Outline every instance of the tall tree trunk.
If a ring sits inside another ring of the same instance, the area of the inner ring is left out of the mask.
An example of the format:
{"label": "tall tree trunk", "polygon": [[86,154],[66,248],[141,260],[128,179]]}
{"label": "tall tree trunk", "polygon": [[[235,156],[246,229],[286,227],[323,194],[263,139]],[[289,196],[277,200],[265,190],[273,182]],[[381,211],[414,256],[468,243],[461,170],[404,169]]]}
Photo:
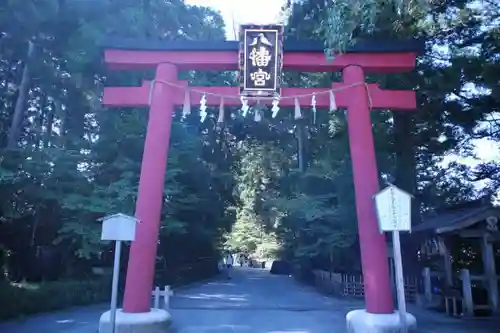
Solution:
{"label": "tall tree trunk", "polygon": [[[415,194],[417,190],[417,176],[415,152],[414,126],[412,114],[407,112],[393,112],[396,158],[395,184],[402,189],[411,194]],[[402,244],[403,256],[406,268],[407,266],[410,272],[406,273],[414,272],[419,269],[416,255],[417,245],[414,237],[406,236]],[[412,225],[417,224],[420,220],[420,204],[415,198],[412,200],[411,213]]]}
{"label": "tall tree trunk", "polygon": [[53,124],[55,119],[56,110],[57,106],[56,102],[53,102],[48,112],[46,124],[46,130],[44,134],[43,143],[43,147],[47,149],[50,145],[50,141],[52,137]]}
{"label": "tall tree trunk", "polygon": [[65,108],[63,108],[63,103],[60,101],[56,100],[55,102],[54,100],[54,112],[56,116],[56,117],[60,119],[59,131],[58,144],[61,149],[66,148],[66,136],[68,124],[68,119],[67,112]]}
{"label": "tall tree trunk", "polygon": [[46,96],[42,96],[40,104],[40,109],[36,117],[37,123],[33,125],[34,129],[34,136],[33,140],[34,144],[34,151],[37,152],[41,151],[43,149],[44,135],[44,125],[46,121],[47,115],[49,111],[48,100]]}
{"label": "tall tree trunk", "polygon": [[7,148],[12,149],[16,147],[18,141],[20,136],[21,124],[25,114],[24,110],[29,89],[29,64],[32,59],[34,51],[34,45],[30,40],[28,43],[28,50],[23,70],[22,75],[21,81],[19,86],[18,93],[11,125],[8,137]]}
{"label": "tall tree trunk", "polygon": [[[412,116],[410,113],[404,112],[394,112],[395,145],[396,155],[395,185],[409,193],[414,194],[417,189],[417,176],[414,140],[413,134],[414,132],[414,126]],[[418,223],[420,217],[419,204],[415,198],[412,202],[412,224]]]}
{"label": "tall tree trunk", "polygon": [[41,206],[40,204],[36,204],[35,207],[35,214],[32,229],[31,234],[30,247],[34,248],[36,243],[36,238],[38,229],[40,222],[40,214]]}
{"label": "tall tree trunk", "polygon": [[298,167],[300,172],[303,173],[306,171],[306,165],[307,165],[305,153],[305,133],[306,129],[304,125],[300,121],[297,125],[296,130],[297,145]]}

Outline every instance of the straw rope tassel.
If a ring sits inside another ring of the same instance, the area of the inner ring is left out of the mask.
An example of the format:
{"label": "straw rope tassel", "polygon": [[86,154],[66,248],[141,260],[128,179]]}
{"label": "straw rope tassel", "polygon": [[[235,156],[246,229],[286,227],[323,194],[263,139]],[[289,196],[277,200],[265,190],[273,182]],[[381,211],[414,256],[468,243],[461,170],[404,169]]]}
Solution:
{"label": "straw rope tassel", "polygon": [[184,102],[183,106],[182,115],[184,118],[191,114],[191,108],[190,93],[188,89],[186,89],[185,94]]}
{"label": "straw rope tassel", "polygon": [[224,121],[224,97],[221,97],[219,109],[219,113],[217,123],[223,123]]}
{"label": "straw rope tassel", "polygon": [[330,111],[334,111],[338,109],[337,108],[335,97],[333,90],[330,90],[330,94],[329,92],[330,98]]}
{"label": "straw rope tassel", "polygon": [[299,101],[297,97],[296,96],[294,100],[295,104],[295,108],[294,117],[296,119],[301,119],[302,117]]}

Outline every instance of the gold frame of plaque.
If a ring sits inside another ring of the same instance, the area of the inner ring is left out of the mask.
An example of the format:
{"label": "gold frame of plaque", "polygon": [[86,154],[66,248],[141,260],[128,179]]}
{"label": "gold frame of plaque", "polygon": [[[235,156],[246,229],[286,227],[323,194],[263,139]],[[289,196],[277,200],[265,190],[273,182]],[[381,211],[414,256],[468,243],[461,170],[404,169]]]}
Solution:
{"label": "gold frame of plaque", "polygon": [[248,97],[261,98],[271,98],[280,96],[281,88],[281,78],[283,59],[283,25],[241,25],[239,37],[239,69],[240,95]]}

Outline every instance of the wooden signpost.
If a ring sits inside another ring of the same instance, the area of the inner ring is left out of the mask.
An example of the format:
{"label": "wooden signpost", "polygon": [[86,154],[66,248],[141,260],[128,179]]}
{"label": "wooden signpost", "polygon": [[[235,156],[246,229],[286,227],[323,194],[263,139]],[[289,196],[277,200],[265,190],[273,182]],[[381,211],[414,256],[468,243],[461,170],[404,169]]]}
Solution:
{"label": "wooden signpost", "polygon": [[411,203],[412,195],[391,184],[374,196],[379,224],[380,233],[388,232],[392,232],[392,240],[395,268],[398,310],[403,331],[407,333],[405,292],[404,287],[404,280],[400,239],[400,231],[411,232]]}
{"label": "wooden signpost", "polygon": [[134,241],[136,233],[136,225],[139,221],[134,217],[119,213],[117,214],[111,215],[98,219],[103,222],[102,229],[101,240],[108,241],[115,241],[115,246],[114,261],[112,281],[112,288],[110,314],[111,333],[115,333],[118,289],[121,248],[121,243],[124,241]]}

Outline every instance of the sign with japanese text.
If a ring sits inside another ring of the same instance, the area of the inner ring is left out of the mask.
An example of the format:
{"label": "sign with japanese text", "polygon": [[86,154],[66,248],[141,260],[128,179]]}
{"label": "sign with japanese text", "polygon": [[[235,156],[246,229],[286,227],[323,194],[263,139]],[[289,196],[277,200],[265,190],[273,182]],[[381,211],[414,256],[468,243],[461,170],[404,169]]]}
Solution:
{"label": "sign with japanese text", "polygon": [[376,194],[374,198],[376,207],[380,232],[396,231],[411,231],[411,204],[412,196],[406,192],[393,185],[389,185],[383,190]]}
{"label": "sign with japanese text", "polygon": [[240,94],[249,97],[277,97],[280,93],[281,70],[282,64],[282,52],[283,44],[282,40],[283,34],[283,26],[277,25],[268,25],[264,26],[250,25],[244,25],[240,27]]}

